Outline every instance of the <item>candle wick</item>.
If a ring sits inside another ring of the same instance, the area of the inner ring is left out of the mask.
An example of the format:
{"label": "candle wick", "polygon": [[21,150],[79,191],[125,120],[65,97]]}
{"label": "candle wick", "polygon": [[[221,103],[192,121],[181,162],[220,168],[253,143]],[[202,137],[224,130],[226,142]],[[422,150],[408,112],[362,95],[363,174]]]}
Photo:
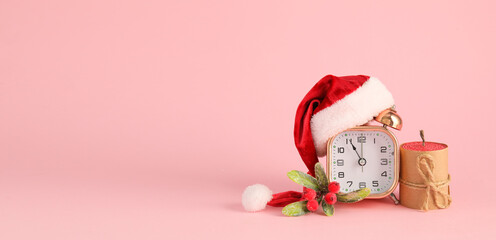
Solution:
{"label": "candle wick", "polygon": [[420,130],[420,136],[422,140],[422,146],[425,146],[425,142],[424,131],[422,130]]}

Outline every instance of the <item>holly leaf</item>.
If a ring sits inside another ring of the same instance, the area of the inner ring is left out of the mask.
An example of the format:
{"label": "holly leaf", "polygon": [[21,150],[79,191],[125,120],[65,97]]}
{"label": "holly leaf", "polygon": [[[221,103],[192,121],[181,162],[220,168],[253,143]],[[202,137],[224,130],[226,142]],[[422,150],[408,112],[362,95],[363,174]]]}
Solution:
{"label": "holly leaf", "polygon": [[368,188],[364,188],[348,193],[337,193],[337,200],[340,202],[351,203],[360,201],[367,197],[370,193],[372,191]]}
{"label": "holly leaf", "polygon": [[333,216],[334,212],[334,206],[332,205],[327,204],[325,201],[322,201],[322,206],[324,213],[328,216]]}
{"label": "holly leaf", "polygon": [[327,192],[329,181],[323,168],[320,162],[319,162],[315,164],[315,173],[319,187],[322,192]]}
{"label": "holly leaf", "polygon": [[282,210],[282,212],[284,215],[294,217],[304,215],[310,212],[306,207],[308,201],[298,201],[300,202],[296,202],[286,205]]}
{"label": "holly leaf", "polygon": [[310,188],[314,190],[319,191],[319,189],[317,181],[315,178],[307,174],[300,171],[294,170],[289,172],[288,171],[287,175],[291,180],[305,187]]}

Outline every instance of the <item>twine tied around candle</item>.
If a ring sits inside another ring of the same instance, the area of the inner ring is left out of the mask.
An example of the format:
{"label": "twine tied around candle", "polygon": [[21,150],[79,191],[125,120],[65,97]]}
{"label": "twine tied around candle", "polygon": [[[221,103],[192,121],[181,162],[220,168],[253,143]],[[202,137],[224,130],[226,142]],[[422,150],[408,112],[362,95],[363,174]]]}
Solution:
{"label": "twine tied around candle", "polygon": [[419,184],[406,181],[404,179],[400,179],[401,183],[411,188],[421,189],[425,189],[426,196],[422,205],[421,210],[428,211],[429,209],[429,200],[432,193],[435,206],[441,209],[448,208],[452,200],[450,195],[443,192],[440,189],[447,186],[450,187],[448,185],[450,181],[450,176],[448,173],[448,179],[441,181],[435,181],[433,171],[435,166],[434,161],[432,156],[428,154],[422,154],[417,157],[417,170],[424,180],[424,184]]}

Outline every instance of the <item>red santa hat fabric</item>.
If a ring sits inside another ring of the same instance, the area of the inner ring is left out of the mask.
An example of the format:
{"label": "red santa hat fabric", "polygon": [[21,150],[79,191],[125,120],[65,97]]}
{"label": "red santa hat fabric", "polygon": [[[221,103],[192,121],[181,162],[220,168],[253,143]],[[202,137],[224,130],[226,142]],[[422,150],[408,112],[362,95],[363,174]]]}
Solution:
{"label": "red santa hat fabric", "polygon": [[346,129],[367,123],[382,111],[393,106],[394,102],[392,95],[382,83],[376,78],[362,75],[338,77],[331,75],[327,75],[318,82],[315,85],[306,95],[298,106],[295,119],[294,136],[295,144],[303,161],[313,176],[314,174],[314,166],[318,161],[318,156],[324,156],[326,153],[326,147],[328,139],[333,136]]}

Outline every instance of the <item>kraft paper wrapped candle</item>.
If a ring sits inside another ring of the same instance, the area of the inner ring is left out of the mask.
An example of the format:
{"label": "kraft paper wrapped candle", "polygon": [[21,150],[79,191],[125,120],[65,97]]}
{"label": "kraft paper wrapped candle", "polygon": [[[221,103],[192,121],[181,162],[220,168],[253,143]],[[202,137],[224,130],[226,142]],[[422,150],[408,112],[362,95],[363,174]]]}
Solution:
{"label": "kraft paper wrapped candle", "polygon": [[418,209],[426,211],[434,209],[443,209],[449,207],[451,200],[449,189],[450,176],[448,172],[448,145],[434,142],[425,142],[423,138],[423,131],[421,131],[422,142],[415,142],[405,143],[400,146],[400,204],[409,208]]}

